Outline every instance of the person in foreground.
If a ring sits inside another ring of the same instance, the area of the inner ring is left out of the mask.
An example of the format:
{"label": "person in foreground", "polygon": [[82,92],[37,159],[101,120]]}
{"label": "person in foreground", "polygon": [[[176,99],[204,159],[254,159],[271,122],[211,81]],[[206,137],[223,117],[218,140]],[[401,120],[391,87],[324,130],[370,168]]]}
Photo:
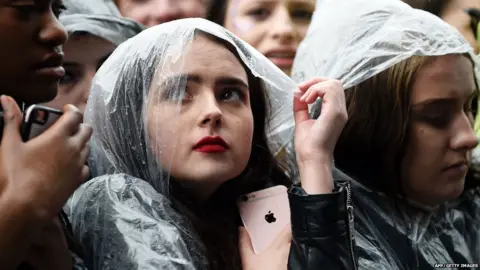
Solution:
{"label": "person in foreground", "polygon": [[[336,146],[334,154],[336,167],[356,180],[352,182],[352,196],[355,214],[355,235],[359,269],[436,269],[444,263],[464,264],[463,269],[477,269],[480,259],[480,183],[469,175],[472,150],[479,144],[473,130],[472,102],[478,94],[478,81],[474,72],[475,65],[473,49],[458,31],[437,17],[424,11],[414,9],[400,1],[364,0],[324,0],[319,6],[312,25],[317,26],[305,40],[294,68],[297,80],[302,81],[304,76],[327,76],[340,79],[346,88],[346,100],[349,118]],[[345,10],[347,6],[352,12],[338,14],[334,10]],[[334,20],[345,23],[332,27]],[[355,25],[349,29],[345,25]],[[322,42],[329,39],[328,45]]]}
{"label": "person in foreground", "polygon": [[58,122],[43,134],[28,142],[23,142],[20,135],[20,125],[22,121],[22,111],[27,105],[49,101],[56,96],[59,81],[63,75],[61,46],[67,38],[66,32],[58,21],[58,16],[62,9],[62,1],[12,1],[0,0],[0,58],[3,64],[0,70],[0,88],[2,111],[0,157],[0,269],[72,269],[74,264],[65,228],[58,217],[66,200],[88,175],[88,169],[85,164],[88,154],[86,143],[91,133],[91,128],[81,124],[82,114],[73,106],[65,106],[63,115]]}
{"label": "person in foreground", "polygon": [[[150,28],[120,46],[100,69],[95,78],[86,112],[86,121],[99,129],[92,137],[92,174],[98,177],[83,185],[72,197],[66,210],[72,220],[74,233],[86,250],[86,263],[93,269],[113,268],[119,269],[317,269],[320,264],[331,269],[354,269],[348,213],[348,183],[333,183],[331,171],[334,145],[347,118],[343,90],[338,81],[326,79],[310,80],[297,87],[282,71],[271,65],[265,57],[222,27],[202,19],[185,19]],[[289,178],[274,156],[289,140],[295,125],[296,151],[302,187],[294,186],[290,189],[291,224],[264,253],[254,254],[248,233],[242,228],[236,201],[243,194],[277,185],[291,186],[294,179]],[[307,106],[319,97],[325,100],[324,114],[318,121],[310,119]],[[298,98],[293,98],[294,87],[300,94]]]}

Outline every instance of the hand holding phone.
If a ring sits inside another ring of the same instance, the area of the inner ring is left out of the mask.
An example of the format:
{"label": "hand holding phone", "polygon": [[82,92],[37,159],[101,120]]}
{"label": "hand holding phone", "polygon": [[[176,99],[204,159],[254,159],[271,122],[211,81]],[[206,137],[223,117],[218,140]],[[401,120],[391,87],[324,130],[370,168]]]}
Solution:
{"label": "hand holding phone", "polygon": [[20,132],[20,127],[23,118],[20,110],[14,100],[2,95],[1,101],[4,112],[4,125],[3,136],[0,147],[0,160],[1,176],[4,181],[2,196],[14,198],[15,202],[20,202],[29,208],[34,220],[48,222],[57,216],[66,201],[73,192],[88,176],[88,169],[85,165],[88,154],[87,142],[92,132],[91,128],[86,125],[82,124],[83,117],[79,110],[70,104],[64,107],[63,114],[51,127],[41,134],[26,142],[23,141]]}
{"label": "hand holding phone", "polygon": [[273,187],[247,194],[241,197],[238,201],[238,205],[242,221],[250,236],[253,248],[256,254],[258,254],[267,249],[274,241],[281,231],[290,224],[290,207],[288,197],[287,188],[283,186],[277,186]]}
{"label": "hand holding phone", "polygon": [[32,105],[26,110],[23,123],[21,128],[22,138],[25,142],[40,135],[49,128],[62,116],[63,112],[59,110],[39,105]]}
{"label": "hand holding phone", "polygon": [[288,270],[288,261],[290,250],[292,235],[291,229],[288,225],[277,235],[273,243],[265,250],[261,254],[256,254],[253,250],[252,243],[249,235],[245,228],[240,227],[239,234],[239,249],[241,258],[242,270]]}

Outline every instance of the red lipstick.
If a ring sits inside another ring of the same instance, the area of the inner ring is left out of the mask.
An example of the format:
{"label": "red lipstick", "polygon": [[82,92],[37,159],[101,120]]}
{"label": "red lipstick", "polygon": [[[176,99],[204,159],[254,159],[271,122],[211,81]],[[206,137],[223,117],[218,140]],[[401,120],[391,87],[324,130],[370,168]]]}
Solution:
{"label": "red lipstick", "polygon": [[220,153],[224,152],[228,149],[228,145],[227,144],[221,137],[217,136],[213,137],[205,137],[198,141],[196,145],[195,145],[193,149],[198,152],[209,153]]}

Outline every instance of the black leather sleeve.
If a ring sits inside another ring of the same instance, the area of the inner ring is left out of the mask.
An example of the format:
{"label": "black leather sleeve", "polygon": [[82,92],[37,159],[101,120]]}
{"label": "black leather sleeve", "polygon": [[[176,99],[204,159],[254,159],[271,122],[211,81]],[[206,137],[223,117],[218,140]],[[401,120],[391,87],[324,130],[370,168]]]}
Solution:
{"label": "black leather sleeve", "polygon": [[293,236],[289,260],[289,265],[288,269],[347,269],[349,270],[356,269],[356,260],[354,252],[353,225],[352,209],[350,198],[350,187],[348,182],[336,182],[336,187],[333,193],[329,194],[315,195],[307,195],[304,190],[298,187],[292,187],[289,193],[289,198],[291,210],[292,228],[292,232]]}

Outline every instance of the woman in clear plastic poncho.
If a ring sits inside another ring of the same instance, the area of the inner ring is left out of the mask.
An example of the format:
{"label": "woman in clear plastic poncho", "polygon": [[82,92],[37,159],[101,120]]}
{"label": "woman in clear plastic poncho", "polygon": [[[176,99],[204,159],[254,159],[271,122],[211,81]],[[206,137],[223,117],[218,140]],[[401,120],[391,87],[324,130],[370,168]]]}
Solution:
{"label": "woman in clear plastic poncho", "polygon": [[[121,45],[104,64],[96,75],[84,118],[93,126],[91,169],[96,178],[82,186],[71,199],[67,208],[73,224],[73,231],[85,249],[87,265],[93,269],[233,269],[256,267],[263,269],[285,267],[290,253],[289,266],[293,269],[306,269],[322,265],[335,269],[353,269],[347,209],[347,184],[339,183],[333,187],[331,171],[334,144],[346,119],[342,89],[339,83],[327,81],[321,85],[312,80],[299,87],[306,100],[296,99],[295,110],[298,161],[303,189],[294,186],[290,191],[289,196],[294,244],[289,249],[288,232],[280,235],[282,246],[252,257],[247,235],[241,229],[239,238],[238,228],[241,224],[235,202],[240,195],[274,185],[290,186],[291,182],[274,158],[274,154],[289,141],[294,123],[292,107],[294,83],[263,56],[220,26],[201,19],[185,19],[150,28]],[[307,103],[313,102],[321,91],[329,102],[323,121],[309,120]],[[315,247],[309,249],[305,243],[316,243]],[[279,259],[275,255],[279,250],[283,252]]]}
{"label": "woman in clear plastic poncho", "polygon": [[69,38],[63,47],[65,56],[63,65],[65,69],[66,74],[59,84],[59,90],[55,99],[46,104],[47,106],[60,109],[66,104],[73,104],[83,112],[85,108],[93,78],[98,69],[118,45],[142,31],[144,27],[134,21],[120,17],[114,9],[116,5],[110,5],[104,1],[94,0],[63,0],[66,10],[60,15],[60,21],[67,31]]}
{"label": "woman in clear plastic poncho", "polygon": [[[352,190],[355,213],[355,237],[360,269],[434,269],[436,263],[453,263],[464,264],[480,262],[480,183],[467,177],[467,167],[471,159],[471,151],[478,144],[472,128],[471,102],[479,90],[474,74],[473,50],[459,32],[438,18],[423,11],[413,9],[401,1],[365,0],[325,0],[319,2],[312,25],[300,49],[294,67],[295,80],[303,80],[312,76],[326,76],[339,79],[344,84],[349,119],[336,146],[334,157],[336,166],[355,180]],[[311,112],[318,115],[318,105]]]}

